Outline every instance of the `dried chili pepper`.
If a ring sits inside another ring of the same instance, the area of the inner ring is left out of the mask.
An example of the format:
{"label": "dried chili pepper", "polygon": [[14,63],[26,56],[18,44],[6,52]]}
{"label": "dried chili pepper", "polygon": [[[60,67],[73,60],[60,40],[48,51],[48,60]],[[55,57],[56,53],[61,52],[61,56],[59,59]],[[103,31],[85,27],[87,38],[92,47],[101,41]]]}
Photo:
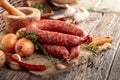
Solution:
{"label": "dried chili pepper", "polygon": [[43,71],[47,68],[46,67],[45,65],[33,65],[22,62],[14,59],[11,55],[7,55],[9,58],[17,63],[22,67],[25,69],[29,70],[38,71]]}

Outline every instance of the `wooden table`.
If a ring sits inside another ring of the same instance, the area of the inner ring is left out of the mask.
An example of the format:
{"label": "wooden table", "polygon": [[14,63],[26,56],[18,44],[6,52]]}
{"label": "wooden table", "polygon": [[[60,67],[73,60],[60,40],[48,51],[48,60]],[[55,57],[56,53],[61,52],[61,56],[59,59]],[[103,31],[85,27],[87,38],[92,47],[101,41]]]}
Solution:
{"label": "wooden table", "polygon": [[44,77],[37,76],[30,73],[26,71],[14,71],[9,69],[5,67],[1,72],[0,70],[0,80],[120,80],[120,46],[120,14],[112,13],[103,13],[91,12],[90,17],[85,21],[78,25],[89,33],[95,37],[101,36],[104,35],[109,35],[113,36],[114,39],[112,43],[112,47],[111,49],[101,53],[100,55],[96,57],[88,63],[78,66],[75,67],[67,71],[61,73],[49,75],[49,76],[42,78]]}

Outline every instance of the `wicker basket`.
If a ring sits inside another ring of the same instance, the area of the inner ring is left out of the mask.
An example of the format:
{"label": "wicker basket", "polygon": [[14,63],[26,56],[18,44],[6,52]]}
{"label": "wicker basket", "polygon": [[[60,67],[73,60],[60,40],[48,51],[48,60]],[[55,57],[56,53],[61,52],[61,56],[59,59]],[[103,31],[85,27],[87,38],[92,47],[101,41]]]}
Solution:
{"label": "wicker basket", "polygon": [[[10,4],[11,4],[16,7],[21,6],[26,6],[26,0],[8,0]],[[3,15],[2,15],[5,10],[4,9],[0,7],[0,32],[4,31],[5,29],[5,23],[3,17]]]}

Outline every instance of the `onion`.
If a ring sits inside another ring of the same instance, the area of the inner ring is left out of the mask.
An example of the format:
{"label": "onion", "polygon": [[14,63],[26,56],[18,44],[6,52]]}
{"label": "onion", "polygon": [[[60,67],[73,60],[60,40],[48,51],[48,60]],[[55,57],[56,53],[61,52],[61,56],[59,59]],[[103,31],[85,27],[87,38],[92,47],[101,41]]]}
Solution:
{"label": "onion", "polygon": [[15,46],[15,49],[16,53],[23,57],[27,57],[31,56],[34,52],[35,48],[34,49],[34,45],[32,41],[26,38],[22,38],[18,40]]}
{"label": "onion", "polygon": [[1,49],[0,51],[0,67],[1,67],[5,64],[6,58],[6,57],[3,51]]}
{"label": "onion", "polygon": [[1,42],[1,47],[3,51],[8,52],[13,52],[14,50],[15,45],[17,41],[17,36],[14,34],[8,34],[4,36]]}

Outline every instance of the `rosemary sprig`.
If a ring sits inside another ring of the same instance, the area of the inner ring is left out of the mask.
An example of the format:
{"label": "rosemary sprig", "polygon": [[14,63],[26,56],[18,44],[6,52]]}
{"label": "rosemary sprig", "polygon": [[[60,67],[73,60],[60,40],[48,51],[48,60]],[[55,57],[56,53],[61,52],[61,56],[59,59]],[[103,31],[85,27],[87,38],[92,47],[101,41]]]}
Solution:
{"label": "rosemary sprig", "polygon": [[28,38],[29,39],[34,43],[36,43],[38,38],[35,34],[36,33],[32,32],[27,33],[23,30],[19,31],[19,37],[21,38],[25,37],[23,38]]}
{"label": "rosemary sprig", "polygon": [[4,68],[0,67],[0,71],[4,70],[2,69]]}
{"label": "rosemary sprig", "polygon": [[95,53],[99,52],[98,51],[98,47],[93,43],[91,43],[86,46],[84,46],[84,48]]}
{"label": "rosemary sprig", "polygon": [[24,57],[26,58],[22,58],[22,61],[26,61],[29,60],[29,57]]}
{"label": "rosemary sprig", "polygon": [[42,15],[45,11],[47,7],[46,6],[44,3],[35,3],[35,4],[31,6],[34,8],[36,8],[40,10],[40,11]]}

